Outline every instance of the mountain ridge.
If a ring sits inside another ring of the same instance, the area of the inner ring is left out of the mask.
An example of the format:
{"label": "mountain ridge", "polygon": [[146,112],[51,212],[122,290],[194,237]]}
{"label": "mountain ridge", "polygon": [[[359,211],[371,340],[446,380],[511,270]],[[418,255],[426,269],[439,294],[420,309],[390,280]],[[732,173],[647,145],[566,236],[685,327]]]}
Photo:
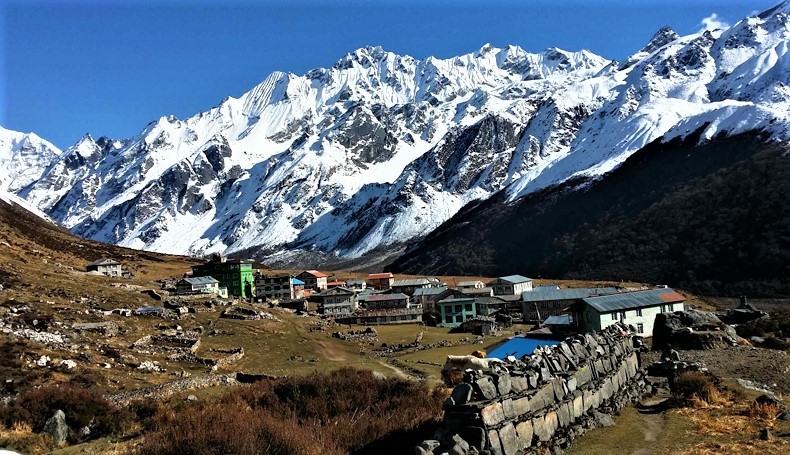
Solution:
{"label": "mountain ridge", "polygon": [[788,2],[756,16],[746,18],[726,30],[679,36],[670,27],[661,28],[642,49],[621,64],[585,51],[570,52],[552,48],[533,54],[513,45],[500,49],[487,44],[474,52],[446,59],[416,59],[369,46],[348,53],[329,68],[317,68],[300,76],[276,71],[239,98],[227,97],[218,106],[183,120],[170,116],[149,123],[137,136],[123,140],[85,137],[50,161],[39,177],[15,192],[79,235],[116,244],[171,253],[241,252],[274,261],[314,254],[330,260],[356,260],[427,235],[466,205],[504,191],[510,201],[572,179],[606,175],[651,141],[682,138],[706,124],[699,141],[708,141],[720,134],[736,135],[748,131],[763,131],[775,141],[788,140],[790,93],[787,73]]}

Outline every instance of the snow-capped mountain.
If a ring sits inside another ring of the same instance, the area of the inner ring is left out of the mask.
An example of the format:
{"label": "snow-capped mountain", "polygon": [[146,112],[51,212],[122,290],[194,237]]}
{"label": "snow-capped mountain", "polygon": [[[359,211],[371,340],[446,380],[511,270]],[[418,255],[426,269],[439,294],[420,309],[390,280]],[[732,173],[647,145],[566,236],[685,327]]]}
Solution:
{"label": "snow-capped mountain", "polygon": [[87,136],[65,151],[30,165],[48,164],[40,177],[8,187],[80,235],[121,245],[173,253],[261,251],[260,257],[285,257],[295,251],[310,250],[341,258],[353,258],[428,234],[468,203],[504,190],[511,200],[576,176],[598,176],[610,171],[652,140],[687,135],[704,126],[703,139],[761,129],[777,140],[788,140],[790,104],[788,43],[790,36],[790,3],[786,2],[762,14],[742,20],[729,29],[681,37],[669,28],[662,28],[645,47],[624,62],[610,61],[587,51],[569,52],[554,48],[533,54],[514,46],[501,49],[486,45],[476,52],[452,58],[419,60],[371,46],[349,53],[330,68],[315,69],[302,76],[276,72],[239,98],[228,98],[214,108],[184,120],[166,116],[150,124],[135,137],[120,141]]}
{"label": "snow-capped mountain", "polygon": [[27,134],[6,129],[0,126],[0,177],[0,191],[6,191],[15,192],[20,190],[40,178],[48,164],[58,157],[61,152],[57,147],[32,133]]}

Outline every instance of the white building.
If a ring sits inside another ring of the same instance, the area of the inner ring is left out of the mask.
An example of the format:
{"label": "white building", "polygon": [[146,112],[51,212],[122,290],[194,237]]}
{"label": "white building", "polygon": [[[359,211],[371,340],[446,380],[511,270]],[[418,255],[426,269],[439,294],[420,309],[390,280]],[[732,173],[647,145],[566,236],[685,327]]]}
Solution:
{"label": "white building", "polygon": [[201,293],[208,294],[214,294],[227,299],[227,288],[219,287],[219,281],[212,277],[208,276],[206,277],[190,277],[184,278],[177,282],[176,289],[178,294],[197,294]]}
{"label": "white building", "polygon": [[621,322],[635,327],[640,335],[646,337],[652,336],[656,314],[683,310],[685,297],[670,288],[663,288],[591,297],[582,299],[581,312],[575,312],[582,331],[599,331],[617,322]]}
{"label": "white building", "polygon": [[486,284],[493,289],[493,294],[496,296],[507,295],[520,297],[523,292],[531,291],[533,286],[532,279],[518,275],[512,275],[508,276],[500,277]]}

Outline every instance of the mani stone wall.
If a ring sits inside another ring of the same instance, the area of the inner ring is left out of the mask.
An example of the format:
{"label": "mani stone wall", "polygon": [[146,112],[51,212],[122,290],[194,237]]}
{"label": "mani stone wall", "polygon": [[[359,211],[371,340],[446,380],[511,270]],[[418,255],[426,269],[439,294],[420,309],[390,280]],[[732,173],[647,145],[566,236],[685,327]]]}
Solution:
{"label": "mani stone wall", "polygon": [[415,449],[418,455],[443,454],[486,454],[507,455],[535,453],[544,449],[559,454],[576,438],[591,428],[611,422],[610,414],[639,399],[646,392],[645,372],[640,369],[638,353],[633,344],[640,342],[623,332],[624,326],[617,325],[600,332],[568,338],[556,346],[539,348],[531,355],[518,360],[511,358],[484,370],[466,372],[463,383],[457,385],[444,405],[444,419],[433,440],[424,441]]}

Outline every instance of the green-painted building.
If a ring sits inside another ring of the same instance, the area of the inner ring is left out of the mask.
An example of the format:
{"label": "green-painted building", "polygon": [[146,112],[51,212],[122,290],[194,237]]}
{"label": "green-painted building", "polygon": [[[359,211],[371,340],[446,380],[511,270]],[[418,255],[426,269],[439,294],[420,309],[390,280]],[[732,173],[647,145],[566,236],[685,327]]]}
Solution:
{"label": "green-painted building", "polygon": [[435,310],[439,315],[438,326],[453,328],[458,326],[465,321],[476,316],[476,304],[474,298],[448,298],[435,303]]}
{"label": "green-painted building", "polygon": [[254,296],[254,285],[253,264],[253,260],[226,260],[220,259],[192,267],[194,277],[210,276],[219,281],[219,287],[226,287],[229,295],[236,297],[249,298]]}

